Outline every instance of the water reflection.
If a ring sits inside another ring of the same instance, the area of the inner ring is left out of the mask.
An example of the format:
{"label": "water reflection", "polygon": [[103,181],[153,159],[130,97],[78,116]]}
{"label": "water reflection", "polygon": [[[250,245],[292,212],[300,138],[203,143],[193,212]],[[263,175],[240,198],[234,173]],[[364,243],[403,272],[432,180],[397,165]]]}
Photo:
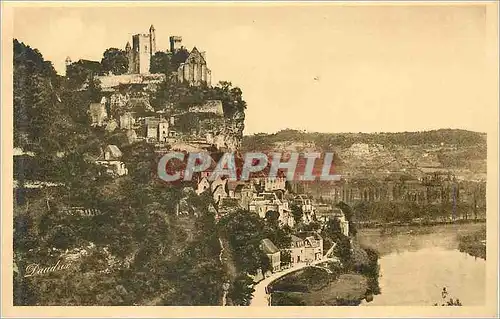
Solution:
{"label": "water reflection", "polygon": [[[372,302],[363,304],[369,306],[394,306],[401,305],[430,306],[443,303],[442,294],[443,286],[447,289],[447,298],[459,299],[464,306],[473,306],[484,305],[485,297],[486,261],[458,251],[456,239],[457,232],[464,231],[464,228],[449,227],[434,230],[440,230],[436,232],[423,232],[419,234],[405,232],[388,235],[366,232],[361,235],[361,241],[368,239],[381,252],[379,285],[381,289],[381,294],[376,296]],[[470,228],[475,228],[475,225],[466,225]]]}

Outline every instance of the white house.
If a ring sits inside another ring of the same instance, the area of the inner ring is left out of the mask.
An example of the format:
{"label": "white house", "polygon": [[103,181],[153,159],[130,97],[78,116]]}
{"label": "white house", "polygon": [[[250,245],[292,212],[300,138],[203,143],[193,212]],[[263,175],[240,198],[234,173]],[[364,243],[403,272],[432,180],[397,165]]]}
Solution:
{"label": "white house", "polygon": [[102,156],[101,154],[101,159],[97,159],[97,163],[106,166],[108,173],[115,175],[122,176],[128,174],[128,170],[125,166],[125,164],[121,161],[122,153],[119,148],[115,145],[108,145],[104,150]]}

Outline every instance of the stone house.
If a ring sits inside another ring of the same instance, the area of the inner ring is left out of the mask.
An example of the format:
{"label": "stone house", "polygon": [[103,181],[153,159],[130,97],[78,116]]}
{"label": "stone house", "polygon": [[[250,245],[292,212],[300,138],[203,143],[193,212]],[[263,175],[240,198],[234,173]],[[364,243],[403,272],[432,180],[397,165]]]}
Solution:
{"label": "stone house", "polygon": [[149,141],[157,141],[158,139],[158,131],[159,119],[157,118],[146,118],[145,120],[146,136],[146,140]]}
{"label": "stone house", "polygon": [[146,117],[144,123],[146,134],[146,140],[149,142],[158,142],[165,143],[171,135],[170,129],[170,125],[168,120],[161,117],[160,118],[152,117]]}
{"label": "stone house", "polygon": [[249,211],[252,212],[257,213],[261,218],[265,218],[268,211],[275,211],[279,213],[279,221],[281,225],[287,225],[293,228],[294,224],[294,220],[290,210],[288,201],[283,199],[278,198],[277,194],[274,192],[265,192],[255,196],[254,196],[248,206]]}
{"label": "stone house", "polygon": [[108,114],[106,108],[106,100],[107,99],[103,98],[100,103],[92,103],[90,104],[88,113],[89,113],[91,121],[91,126],[95,126],[99,127],[105,125],[105,122],[108,118]]}
{"label": "stone house", "polygon": [[208,189],[210,189],[210,183],[207,177],[204,177],[198,182],[196,192],[199,195],[204,192]]}
{"label": "stone house", "polygon": [[135,124],[135,119],[131,112],[127,112],[123,114],[121,114],[119,119],[120,125],[120,129],[125,129],[129,130],[133,129]]}
{"label": "stone house", "polygon": [[196,189],[196,193],[199,195],[206,191],[210,191],[211,194],[216,204],[220,203],[222,199],[229,197],[229,194],[227,186],[228,182],[228,179],[219,176],[212,182],[207,175],[203,175],[200,179],[197,184]]}
{"label": "stone house", "polygon": [[323,238],[318,234],[314,233],[304,238],[304,245],[305,259],[308,261],[313,261],[322,260],[323,256]]}
{"label": "stone house", "polygon": [[108,145],[104,150],[101,158],[97,160],[97,163],[106,166],[108,173],[115,175],[122,176],[128,174],[128,170],[125,166],[125,164],[121,161],[122,153],[119,148],[115,145]]}
{"label": "stone house", "polygon": [[272,241],[266,238],[261,241],[260,248],[267,256],[269,259],[272,268],[272,272],[280,271],[281,267],[281,254],[278,248],[272,242]]}
{"label": "stone house", "polygon": [[289,252],[290,250],[292,264],[300,263],[302,262],[322,260],[323,258],[323,238],[319,234],[315,233],[302,233],[297,235],[291,235],[291,242]]}
{"label": "stone house", "polygon": [[165,119],[161,118],[158,124],[158,140],[161,142],[167,142],[168,136],[169,138],[169,122]]}
{"label": "stone house", "polygon": [[310,223],[313,219],[315,215],[315,207],[313,204],[312,200],[305,195],[300,194],[296,196],[293,201],[294,203],[295,204],[302,208],[303,214],[303,218],[302,218],[305,223]]}
{"label": "stone house", "polygon": [[303,239],[295,235],[291,235],[291,245],[289,250],[291,255],[291,263],[294,264],[298,263],[305,262],[305,243]]}

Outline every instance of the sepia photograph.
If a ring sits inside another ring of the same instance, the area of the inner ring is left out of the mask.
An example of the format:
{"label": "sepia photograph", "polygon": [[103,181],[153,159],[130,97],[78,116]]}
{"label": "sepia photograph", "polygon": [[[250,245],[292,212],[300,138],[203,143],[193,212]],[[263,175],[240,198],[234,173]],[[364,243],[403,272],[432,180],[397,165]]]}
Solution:
{"label": "sepia photograph", "polygon": [[[321,3],[293,2],[196,3],[192,2],[126,3],[2,3],[2,294],[11,301],[9,313],[24,310],[24,315],[41,316],[49,306],[99,306],[110,314],[137,315],[143,308],[158,317],[188,316],[192,308],[202,317],[222,311],[235,317],[279,316],[343,317],[399,314],[385,307],[403,306],[401,315],[428,316],[434,314],[498,317],[498,2],[390,2],[332,2]],[[91,307],[65,314],[90,316]]]}

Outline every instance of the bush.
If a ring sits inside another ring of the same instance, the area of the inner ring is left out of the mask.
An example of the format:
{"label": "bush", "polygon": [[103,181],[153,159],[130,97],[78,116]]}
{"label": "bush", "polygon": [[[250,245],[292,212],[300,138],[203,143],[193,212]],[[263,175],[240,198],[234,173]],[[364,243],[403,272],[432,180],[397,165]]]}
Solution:
{"label": "bush", "polygon": [[306,302],[299,296],[295,294],[293,294],[282,292],[277,292],[272,294],[271,300],[272,306],[306,306]]}

